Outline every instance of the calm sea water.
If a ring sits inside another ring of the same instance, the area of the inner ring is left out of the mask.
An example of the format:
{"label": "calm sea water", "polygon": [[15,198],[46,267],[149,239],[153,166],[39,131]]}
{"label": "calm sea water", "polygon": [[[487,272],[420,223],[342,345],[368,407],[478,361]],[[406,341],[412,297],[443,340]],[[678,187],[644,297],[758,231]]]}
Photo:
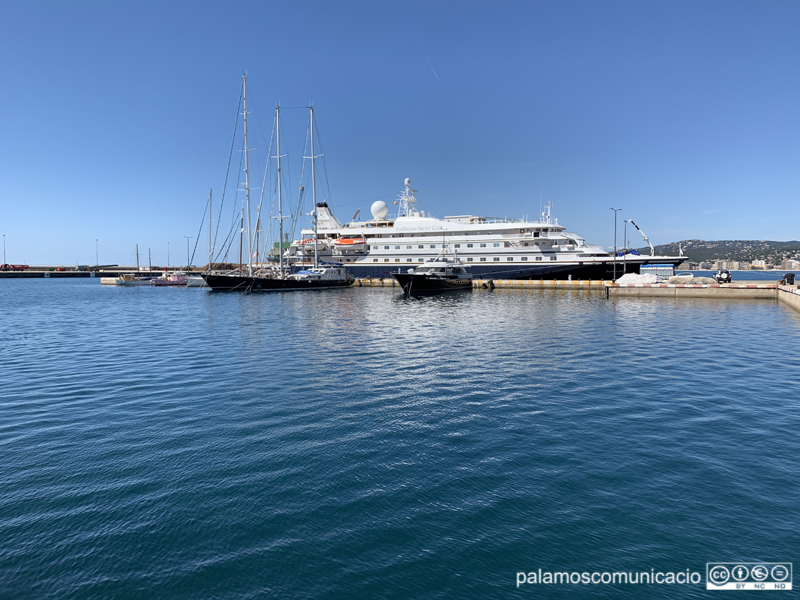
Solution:
{"label": "calm sea water", "polygon": [[589,292],[493,290],[408,300],[385,288],[260,295],[212,293],[205,290],[101,287],[98,280],[0,280],[0,598],[351,598],[716,597],[701,585],[516,585],[516,573],[535,571],[699,571],[710,561],[796,561],[800,547],[800,314],[772,301],[611,299]]}

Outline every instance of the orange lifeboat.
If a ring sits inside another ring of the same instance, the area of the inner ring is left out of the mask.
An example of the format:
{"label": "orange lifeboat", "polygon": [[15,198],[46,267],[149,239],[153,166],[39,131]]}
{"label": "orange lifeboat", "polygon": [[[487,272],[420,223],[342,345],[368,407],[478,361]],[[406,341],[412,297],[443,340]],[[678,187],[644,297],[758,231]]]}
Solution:
{"label": "orange lifeboat", "polygon": [[334,245],[341,249],[363,249],[366,244],[366,240],[362,235],[357,237],[342,237],[338,238],[334,241]]}

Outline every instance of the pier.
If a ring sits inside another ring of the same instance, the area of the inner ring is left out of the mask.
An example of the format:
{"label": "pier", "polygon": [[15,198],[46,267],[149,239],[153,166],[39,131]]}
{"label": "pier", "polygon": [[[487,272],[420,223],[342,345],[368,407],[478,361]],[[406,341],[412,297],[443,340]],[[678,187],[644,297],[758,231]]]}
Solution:
{"label": "pier", "polygon": [[713,284],[618,284],[610,283],[605,288],[607,297],[653,297],[676,298],[688,298],[765,299],[774,299],[777,294],[778,283],[750,282],[739,282],[735,283]]}
{"label": "pier", "polygon": [[776,300],[800,312],[800,290],[797,285],[782,285],[778,283],[748,282],[740,283],[717,284],[610,284],[605,287],[606,297],[623,297],[634,298],[639,297],[682,298],[743,299],[757,299]]}

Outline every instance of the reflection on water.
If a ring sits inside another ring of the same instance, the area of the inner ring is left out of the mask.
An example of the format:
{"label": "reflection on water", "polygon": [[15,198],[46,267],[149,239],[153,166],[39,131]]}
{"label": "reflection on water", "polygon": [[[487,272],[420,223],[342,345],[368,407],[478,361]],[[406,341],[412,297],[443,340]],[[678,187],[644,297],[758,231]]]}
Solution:
{"label": "reflection on water", "polygon": [[[516,570],[602,568],[699,570],[711,559],[790,559],[795,548],[800,490],[796,464],[800,408],[792,396],[800,383],[800,314],[772,301],[740,301],[604,298],[601,293],[575,290],[480,290],[416,297],[376,288],[278,294],[213,294],[201,289],[107,289],[89,281],[0,280],[2,370],[0,534],[0,597],[162,597],[486,598],[513,595]],[[629,590],[614,586],[590,591],[594,596],[619,597]],[[701,588],[670,589],[670,596],[698,597]]]}

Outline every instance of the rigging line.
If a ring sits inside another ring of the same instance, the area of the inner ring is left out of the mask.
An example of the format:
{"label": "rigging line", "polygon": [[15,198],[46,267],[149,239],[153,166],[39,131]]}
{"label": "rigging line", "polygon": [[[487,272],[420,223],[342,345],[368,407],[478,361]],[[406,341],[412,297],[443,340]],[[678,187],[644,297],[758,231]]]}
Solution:
{"label": "rigging line", "polygon": [[230,245],[235,237],[235,228],[237,225],[237,223],[232,223],[227,234],[214,259],[215,261],[223,256],[223,250],[227,263],[227,257]]}
{"label": "rigging line", "polygon": [[[266,182],[270,167],[273,141],[275,137],[276,125],[274,120],[271,134],[269,141],[267,157],[261,189],[261,196],[259,202],[258,214],[260,220],[261,211],[266,191]],[[268,245],[270,237],[272,234],[272,217],[274,210],[274,199],[270,207],[269,218],[264,241],[263,254],[264,255],[268,256]]]}
{"label": "rigging line", "polygon": [[325,179],[326,187],[328,194],[327,200],[333,204],[333,201],[328,175],[326,159],[326,155],[324,151],[324,148],[317,123],[315,119],[314,124],[315,130],[322,160],[323,164],[323,168]]}
{"label": "rigging line", "polygon": [[417,198],[417,202],[418,202],[425,207],[428,212],[429,213],[434,215],[441,219],[442,218],[444,218],[444,216],[436,210],[432,209],[424,202],[418,199]]}
{"label": "rigging line", "polygon": [[[219,247],[218,256],[222,256],[222,252],[225,252],[224,256],[227,258],[230,247],[235,240],[235,234],[241,227],[239,219],[238,220],[239,212],[234,209],[236,209],[236,202],[231,203],[234,210],[232,214],[232,218],[228,234],[223,242]],[[241,163],[242,159],[240,159],[240,169],[241,167]],[[242,205],[244,204],[244,200],[242,200]],[[238,190],[236,195],[238,197]]]}
{"label": "rigging line", "polygon": [[[296,228],[301,219],[302,204],[305,187],[304,182],[306,161],[305,157],[301,162],[300,187],[299,187],[296,207],[292,224],[291,236],[294,241],[295,238]],[[308,154],[309,142],[310,127],[307,127],[302,156],[304,157]]]}
{"label": "rigging line", "polygon": [[[208,211],[210,200],[206,204],[198,233],[196,237],[196,242],[190,258],[190,264],[192,264],[196,253],[197,247],[203,227],[205,222],[205,218]],[[209,264],[209,271],[211,268]]]}
{"label": "rigging line", "polygon": [[[309,178],[306,172],[306,158],[301,159],[301,166],[300,185],[298,191],[297,206],[296,204],[295,217],[296,222],[293,228],[292,234],[294,238],[295,231],[295,227],[300,221],[302,217],[304,194],[306,187],[309,182],[305,179]],[[308,154],[310,143],[310,127],[307,126],[302,155],[304,157]]]}
{"label": "rigging line", "polygon": [[[266,180],[269,168],[270,160],[267,158],[266,166],[264,170],[264,176],[262,180],[261,191],[257,210],[256,225],[256,233],[258,234],[259,229],[261,226],[261,219],[263,203],[265,192]],[[264,251],[267,247],[271,224],[271,220],[270,218],[264,241]],[[271,136],[268,148],[268,157],[271,155],[272,147],[272,136]],[[255,251],[258,255],[263,257],[260,247],[256,247]],[[260,120],[257,118],[260,126]],[[274,132],[274,124],[273,126],[273,134]]]}
{"label": "rigging line", "polygon": [[243,84],[240,90],[240,95],[237,107],[235,123],[234,128],[226,171],[222,192],[222,196],[218,213],[217,224],[214,236],[214,246],[217,247],[217,242],[221,220],[223,207],[224,207],[225,197],[232,159],[235,143],[236,134],[238,130],[239,114],[242,105],[244,89]]}
{"label": "rigging line", "polygon": [[[234,202],[232,202],[232,214],[230,230],[222,244],[220,247],[219,254],[221,255],[224,249],[226,257],[231,245],[235,239],[235,235],[233,235],[236,227],[239,222],[238,217],[239,210],[238,212],[235,200],[238,196],[238,185],[236,186],[237,190],[234,197]],[[240,156],[239,168],[237,172],[241,172],[242,168],[243,156]],[[227,183],[227,176],[226,178],[226,185]],[[219,226],[219,220],[218,222],[218,228]],[[244,203],[243,199],[242,203]]]}
{"label": "rigging line", "polygon": [[[286,175],[285,179],[289,181],[285,189],[290,190],[291,188],[292,175],[291,168],[291,161],[287,160],[285,168],[286,172]],[[283,143],[284,148],[285,156],[291,156],[291,152],[289,151],[288,142],[286,137],[283,138],[284,144]],[[282,116],[279,115],[281,127],[280,128],[281,130],[286,131],[283,126],[283,121]],[[283,175],[283,167],[281,170],[281,175]],[[280,183],[284,181],[283,177]]]}
{"label": "rigging line", "polygon": [[380,199],[394,197],[398,196],[396,191],[391,193],[380,196],[373,197],[366,199],[340,204],[337,204],[337,207],[342,207],[354,205],[368,202]]}

